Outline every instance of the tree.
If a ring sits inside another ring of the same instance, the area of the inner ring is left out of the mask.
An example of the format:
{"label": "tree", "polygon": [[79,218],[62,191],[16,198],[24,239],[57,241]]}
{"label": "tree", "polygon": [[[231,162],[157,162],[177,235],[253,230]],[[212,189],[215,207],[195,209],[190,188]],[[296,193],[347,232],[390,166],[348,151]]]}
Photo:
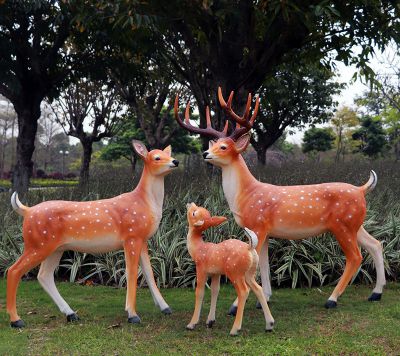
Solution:
{"label": "tree", "polygon": [[331,110],[335,103],[332,98],[333,95],[338,93],[342,85],[332,81],[333,73],[319,65],[310,65],[298,63],[281,66],[274,74],[271,79],[266,80],[260,89],[261,103],[258,116],[253,127],[255,132],[251,139],[252,144],[257,153],[259,163],[266,164],[266,150],[289,128],[304,128],[306,124],[316,124],[328,121],[332,114]]}
{"label": "tree", "polygon": [[352,138],[358,142],[357,151],[362,153],[366,155],[371,158],[375,158],[384,151],[387,147],[387,139],[384,130],[382,126],[382,122],[379,117],[366,116],[360,119],[361,127],[352,133]]}
{"label": "tree", "polygon": [[12,102],[18,117],[17,159],[13,176],[13,189],[23,194],[27,191],[33,167],[32,157],[34,150],[35,137],[37,130],[37,123],[41,113],[40,104],[46,96],[54,96],[66,77],[66,73],[71,70],[70,55],[64,50],[64,46],[72,31],[73,5],[67,1],[54,1],[32,0],[23,1],[7,0],[0,3],[0,63],[0,93]]}
{"label": "tree", "polygon": [[359,122],[356,112],[350,108],[346,106],[344,106],[337,111],[331,121],[334,130],[336,135],[335,143],[336,147],[336,151],[335,162],[339,162],[340,156],[344,159],[345,154],[348,150],[351,145],[351,130],[358,126]]}
{"label": "tree", "polygon": [[[133,138],[143,141],[150,148],[154,148],[147,140],[147,138],[143,130],[141,129],[139,121],[132,117],[124,119],[124,124],[119,131],[108,143],[102,150],[101,155],[102,159],[110,161],[116,160],[122,157],[128,160],[131,164],[133,172],[135,171],[136,161],[137,154],[134,151],[131,143]],[[196,153],[200,151],[200,143],[195,139],[188,135],[187,131],[181,130],[177,130],[170,140],[171,147],[175,153]],[[166,115],[165,125],[167,130],[171,127],[175,128],[175,121],[170,110]],[[168,110],[164,107],[163,111]],[[163,149],[164,147],[157,147]]]}
{"label": "tree", "polygon": [[319,152],[324,152],[332,149],[333,143],[335,139],[335,135],[333,133],[331,128],[319,128],[313,127],[305,132],[303,140],[303,144],[302,149],[305,154],[309,152],[314,153],[318,153],[317,158],[318,162],[320,158]]}
{"label": "tree", "polygon": [[100,82],[81,79],[67,88],[53,104],[54,110],[66,134],[77,138],[80,140],[83,150],[81,163],[79,184],[82,189],[87,189],[89,181],[89,169],[93,147],[93,143],[98,142],[104,138],[111,137],[118,131],[121,124],[122,106],[117,96],[116,91],[105,86]]}

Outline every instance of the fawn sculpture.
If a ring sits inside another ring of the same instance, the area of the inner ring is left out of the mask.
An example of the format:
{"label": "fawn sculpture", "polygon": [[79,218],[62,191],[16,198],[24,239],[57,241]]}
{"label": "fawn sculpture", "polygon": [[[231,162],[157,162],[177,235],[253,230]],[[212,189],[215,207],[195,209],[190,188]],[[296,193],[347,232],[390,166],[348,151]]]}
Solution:
{"label": "fawn sculpture", "polygon": [[211,305],[206,325],[211,328],[215,322],[216,305],[219,291],[221,274],[226,275],[233,284],[238,296],[238,306],[235,320],[229,335],[236,336],[241,328],[244,308],[249,292],[249,287],[255,294],[263,309],[265,318],[267,331],[272,331],[274,324],[274,320],[271,314],[261,287],[255,282],[255,275],[258,264],[258,255],[255,249],[258,241],[256,234],[245,227],[245,232],[249,239],[249,245],[237,239],[229,239],[217,244],[204,242],[202,234],[208,228],[219,225],[227,220],[225,217],[215,216],[211,216],[208,210],[192,203],[187,205],[187,217],[189,225],[189,230],[187,238],[187,244],[189,252],[196,265],[196,274],[197,280],[195,310],[187,329],[193,330],[199,321],[201,308],[203,300],[205,284],[209,275],[211,275]]}
{"label": "fawn sculpture", "polygon": [[[369,298],[370,301],[380,300],[385,280],[382,245],[364,229],[363,224],[366,213],[365,195],[376,187],[377,179],[375,172],[371,171],[370,178],[367,183],[360,187],[344,183],[331,183],[291,186],[277,186],[258,181],[250,172],[241,154],[246,150],[250,140],[250,131],[256,118],[259,106],[259,98],[256,99],[255,108],[250,118],[251,94],[249,94],[244,114],[240,117],[232,109],[233,93],[232,91],[227,102],[223,99],[221,87],[218,92],[220,104],[229,117],[236,123],[236,127],[228,137],[228,120],[223,131],[217,131],[211,127],[209,108],[206,109],[207,127],[203,129],[192,125],[189,120],[189,102],[186,107],[184,121],[180,117],[178,111],[178,96],[176,96],[174,110],[177,123],[185,129],[212,139],[209,143],[209,149],[203,153],[203,159],[222,169],[222,183],[224,194],[236,221],[240,226],[249,228],[257,234],[259,242],[257,248],[260,258],[260,268],[262,284],[267,301],[271,294],[268,255],[268,238],[297,239],[309,238],[329,231],[334,234],[346,257],[345,269],[336,287],[326,303],[325,308],[337,307],[337,300],[359,268],[362,260],[359,245],[367,250],[373,258],[377,274],[376,286]],[[230,314],[235,314],[237,307],[237,299],[230,309]]]}
{"label": "fawn sculpture", "polygon": [[171,157],[171,145],[162,150],[153,150],[148,152],[144,144],[134,140],[133,145],[136,152],[144,160],[144,167],[140,181],[134,191],[109,199],[83,202],[63,201],[47,201],[31,207],[24,206],[19,200],[16,192],[12,194],[11,203],[15,211],[24,217],[23,227],[24,251],[20,258],[9,269],[7,275],[7,311],[10,317],[11,326],[20,328],[25,325],[17,313],[16,304],[16,295],[19,282],[22,276],[37,265],[41,264],[38,276],[39,282],[58,307],[62,313],[66,314],[68,321],[74,321],[79,319],[57,290],[54,280],[54,271],[58,265],[64,251],[69,250],[96,254],[124,248],[126,265],[127,281],[126,309],[129,323],[140,323],[140,319],[136,312],[136,294],[139,259],[154,301],[164,314],[170,314],[171,310],[161,295],[155,282],[148,253],[147,240],[157,231],[162,214],[162,208],[164,196],[164,177],[177,167],[179,162]]}

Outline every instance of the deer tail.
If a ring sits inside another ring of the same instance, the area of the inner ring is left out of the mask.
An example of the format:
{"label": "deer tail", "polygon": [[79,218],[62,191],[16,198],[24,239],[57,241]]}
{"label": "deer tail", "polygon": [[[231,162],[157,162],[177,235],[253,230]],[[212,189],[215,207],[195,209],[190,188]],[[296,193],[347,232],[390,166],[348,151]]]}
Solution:
{"label": "deer tail", "polygon": [[14,192],[11,197],[11,204],[13,208],[19,215],[24,216],[26,212],[29,208],[21,203],[18,197],[18,193],[16,192]]}
{"label": "deer tail", "polygon": [[373,190],[375,187],[377,183],[377,177],[376,173],[372,170],[370,172],[370,177],[366,184],[364,184],[361,188],[364,192],[364,194],[366,194]]}
{"label": "deer tail", "polygon": [[249,240],[249,250],[254,250],[257,246],[258,242],[258,238],[256,233],[253,231],[245,227],[244,226],[245,234]]}

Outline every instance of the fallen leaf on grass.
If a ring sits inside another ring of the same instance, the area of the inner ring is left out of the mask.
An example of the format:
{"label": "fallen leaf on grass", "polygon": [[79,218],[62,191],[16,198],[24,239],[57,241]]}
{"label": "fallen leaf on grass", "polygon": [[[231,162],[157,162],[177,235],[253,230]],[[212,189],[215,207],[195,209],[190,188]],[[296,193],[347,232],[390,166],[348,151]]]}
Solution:
{"label": "fallen leaf on grass", "polygon": [[38,313],[35,311],[30,311],[26,313],[28,314],[26,315],[33,315]]}
{"label": "fallen leaf on grass", "polygon": [[118,324],[114,324],[107,327],[107,329],[111,329],[121,327],[121,323],[116,323]]}

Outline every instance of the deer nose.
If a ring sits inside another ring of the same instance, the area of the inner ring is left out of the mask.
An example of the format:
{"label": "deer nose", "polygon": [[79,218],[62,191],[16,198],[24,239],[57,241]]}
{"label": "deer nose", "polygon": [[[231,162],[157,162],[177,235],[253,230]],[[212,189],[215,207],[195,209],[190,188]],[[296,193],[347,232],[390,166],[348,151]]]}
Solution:
{"label": "deer nose", "polygon": [[175,159],[171,162],[177,167],[178,167],[179,163],[179,161]]}
{"label": "deer nose", "polygon": [[203,158],[206,159],[209,153],[210,152],[207,151],[203,152]]}

